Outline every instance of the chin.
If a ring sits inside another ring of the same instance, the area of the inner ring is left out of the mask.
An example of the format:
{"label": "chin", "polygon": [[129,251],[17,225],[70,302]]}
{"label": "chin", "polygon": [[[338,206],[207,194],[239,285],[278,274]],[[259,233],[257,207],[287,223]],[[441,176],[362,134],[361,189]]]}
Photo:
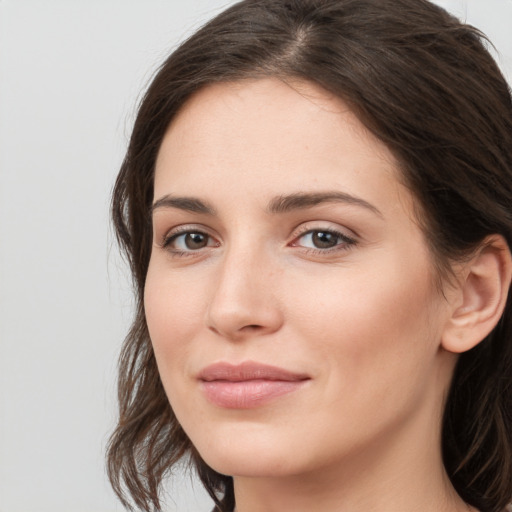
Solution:
{"label": "chin", "polygon": [[206,438],[196,439],[192,436],[193,444],[203,460],[213,469],[219,473],[231,476],[260,477],[281,477],[296,473],[302,464],[297,458],[299,448],[285,442],[276,432],[263,432],[257,428],[248,428],[246,424],[244,428],[234,429],[230,433]]}
{"label": "chin", "polygon": [[275,453],[256,453],[252,450],[248,450],[244,452],[241,450],[235,453],[209,453],[202,456],[204,461],[213,469],[219,473],[230,476],[260,478],[275,478],[289,476],[298,473],[297,468],[291,467],[289,457],[281,457]]}

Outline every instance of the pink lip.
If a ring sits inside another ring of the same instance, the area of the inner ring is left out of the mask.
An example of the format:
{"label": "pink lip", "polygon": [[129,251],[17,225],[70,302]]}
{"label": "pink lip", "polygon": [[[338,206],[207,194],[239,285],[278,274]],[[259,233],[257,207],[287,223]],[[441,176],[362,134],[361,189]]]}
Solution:
{"label": "pink lip", "polygon": [[198,375],[202,390],[210,402],[221,407],[235,409],[247,409],[257,407],[285,394],[298,390],[311,377],[302,373],[295,373],[281,368],[248,361],[238,365],[232,365],[228,363],[217,363],[204,368]]}

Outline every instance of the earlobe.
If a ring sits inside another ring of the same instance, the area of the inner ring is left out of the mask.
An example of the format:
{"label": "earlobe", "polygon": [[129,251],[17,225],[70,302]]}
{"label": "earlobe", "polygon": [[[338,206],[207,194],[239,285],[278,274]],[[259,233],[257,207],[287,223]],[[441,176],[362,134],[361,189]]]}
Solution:
{"label": "earlobe", "polygon": [[483,340],[496,326],[505,308],[512,275],[512,260],[509,247],[501,235],[494,235],[485,239],[476,253],[463,267],[460,283],[458,287],[458,299],[443,332],[442,345],[445,350],[456,353],[461,353],[471,349]]}

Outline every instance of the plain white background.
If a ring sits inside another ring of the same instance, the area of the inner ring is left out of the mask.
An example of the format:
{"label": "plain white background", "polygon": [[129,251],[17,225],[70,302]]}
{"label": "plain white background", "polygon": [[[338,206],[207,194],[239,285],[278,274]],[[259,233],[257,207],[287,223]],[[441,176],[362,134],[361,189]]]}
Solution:
{"label": "plain white background", "polygon": [[[131,312],[130,282],[127,270],[118,256],[108,219],[109,196],[129,135],[137,100],[155,69],[172,48],[230,1],[213,0],[0,0],[0,512],[120,512],[104,473],[103,450],[115,417],[115,366],[120,344],[129,324]],[[437,2],[488,33],[502,55],[499,60],[510,81],[512,74],[512,0],[441,0]],[[201,489],[190,486],[188,477],[179,475],[172,484],[168,511],[195,512],[211,510],[210,502]]]}

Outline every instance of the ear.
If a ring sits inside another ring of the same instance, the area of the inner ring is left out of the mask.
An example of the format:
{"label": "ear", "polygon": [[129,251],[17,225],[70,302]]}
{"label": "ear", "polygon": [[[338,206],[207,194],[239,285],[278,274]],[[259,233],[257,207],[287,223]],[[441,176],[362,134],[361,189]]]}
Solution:
{"label": "ear", "polygon": [[512,260],[509,248],[504,238],[500,235],[492,235],[484,240],[475,255],[467,262],[462,265],[459,282],[455,294],[454,305],[442,336],[442,345],[445,350],[455,353],[461,353],[471,349],[483,340],[496,326],[505,308],[512,275]]}

